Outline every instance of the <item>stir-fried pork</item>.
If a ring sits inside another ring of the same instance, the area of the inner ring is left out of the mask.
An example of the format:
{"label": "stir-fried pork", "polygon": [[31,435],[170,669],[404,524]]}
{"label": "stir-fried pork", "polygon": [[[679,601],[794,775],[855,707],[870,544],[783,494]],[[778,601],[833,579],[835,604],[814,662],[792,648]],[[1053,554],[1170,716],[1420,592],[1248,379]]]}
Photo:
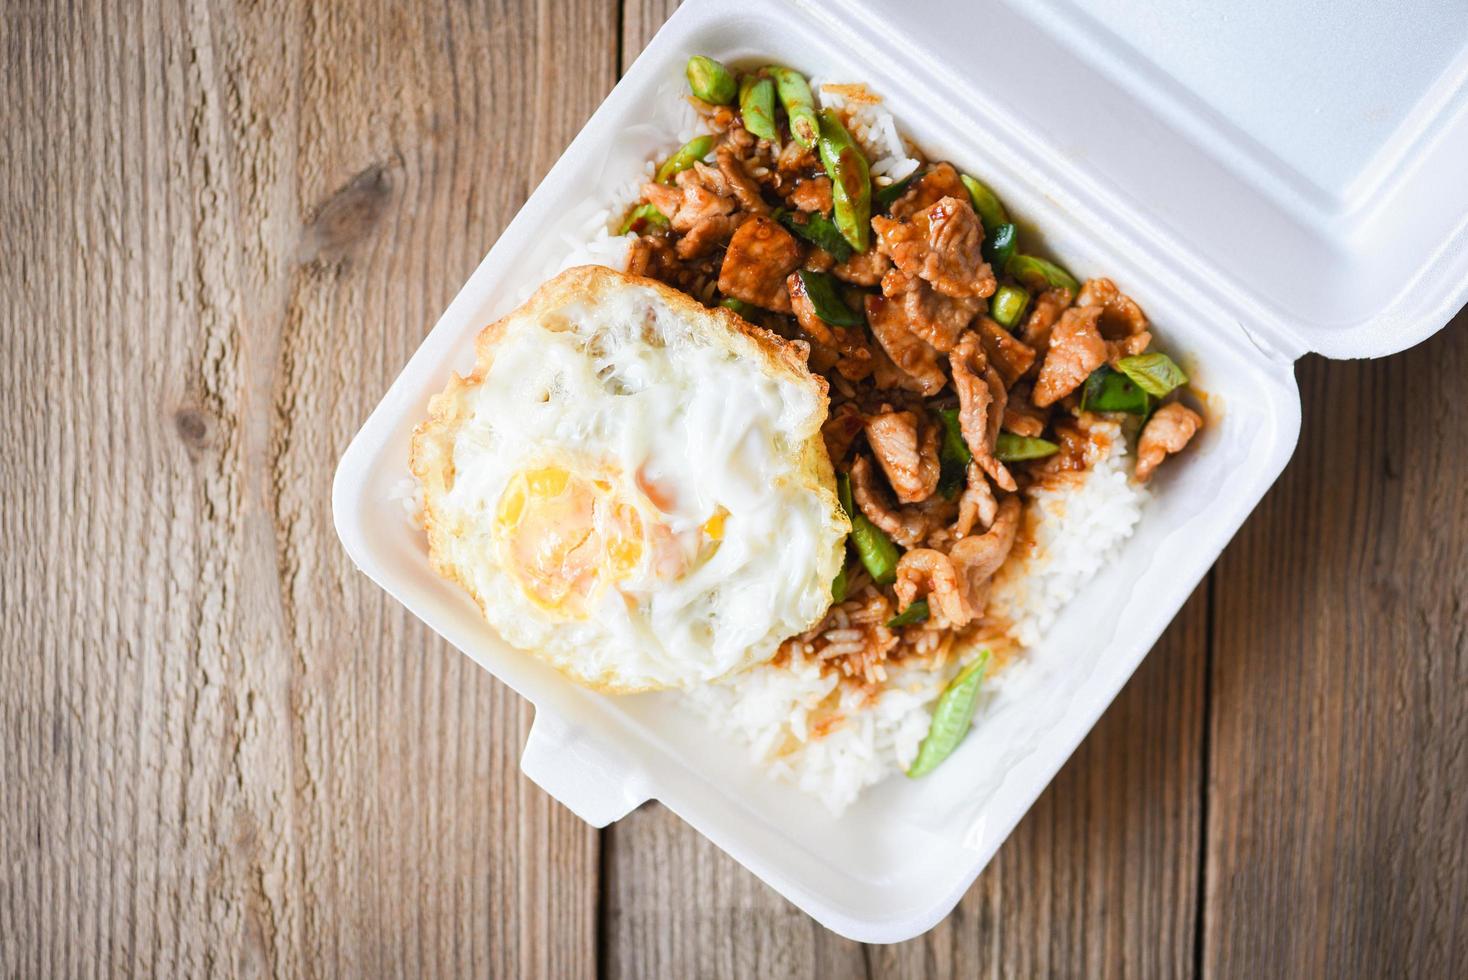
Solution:
{"label": "stir-fried pork", "polygon": [[989,365],[976,335],[969,331],[949,357],[954,386],[959,396],[959,419],[962,435],[975,461],[1002,490],[1015,491],[1017,485],[1012,475],[994,453],[1008,395],[1005,387],[997,372]]}
{"label": "stir-fried pork", "polygon": [[939,364],[938,352],[928,343],[908,330],[906,317],[898,303],[878,296],[867,296],[865,301],[868,323],[875,338],[902,378],[912,382],[912,389],[925,396],[935,395],[946,385],[947,380]]}
{"label": "stir-fried pork", "polygon": [[992,269],[982,258],[983,227],[967,199],[946,196],[903,222],[879,216],[872,219],[878,249],[890,257],[897,268],[910,276],[920,277],[945,296],[957,298],[971,297],[986,298],[995,292],[996,282]]}
{"label": "stir-fried pork", "polygon": [[1021,514],[1021,505],[1017,496],[1008,496],[1000,503],[997,516],[985,534],[963,537],[950,550],[951,559],[963,582],[966,600],[970,607],[982,611],[985,604],[993,576],[1003,564],[1011,551],[1017,535]]}
{"label": "stir-fried pork", "polygon": [[917,547],[938,525],[933,522],[933,511],[916,507],[894,508],[887,504],[878,485],[875,473],[867,457],[859,454],[853,463],[849,474],[855,504],[870,521],[899,544],[908,548]]}
{"label": "stir-fried pork", "polygon": [[958,518],[954,530],[955,537],[960,538],[968,536],[976,526],[986,529],[992,524],[996,516],[998,504],[986,476],[976,462],[970,462],[966,470],[966,486],[959,500]]}
{"label": "stir-fried pork", "polygon": [[945,197],[967,199],[967,191],[954,167],[946,162],[937,164],[913,182],[903,194],[891,206],[890,213],[896,220],[904,220],[916,213],[929,207]]}
{"label": "stir-fried pork", "polygon": [[873,249],[865,253],[854,254],[846,261],[835,264],[831,270],[832,274],[844,281],[863,286],[877,286],[881,281],[882,277],[891,267],[891,260],[880,251]]}
{"label": "stir-fried pork", "polygon": [[996,369],[1007,386],[1012,386],[1029,371],[1036,359],[1036,353],[1032,348],[1017,339],[991,318],[982,314],[976,319],[974,328],[978,335],[989,361]]}
{"label": "stir-fried pork", "polygon": [[1022,330],[1021,340],[1036,352],[1037,356],[1043,356],[1048,350],[1052,329],[1063,311],[1071,305],[1072,297],[1071,291],[1063,287],[1055,287],[1044,291],[1036,298],[1034,306]]}
{"label": "stir-fried pork", "polygon": [[731,239],[719,273],[718,287],[724,294],[766,309],[787,313],[791,311],[790,299],[785,281],[800,265],[802,254],[799,244],[793,236],[775,221],[766,217],[755,217],[741,224]]}
{"label": "stir-fried pork", "polygon": [[865,429],[868,442],[900,503],[918,503],[930,497],[936,489],[940,473],[938,426],[910,411],[883,411],[868,418]]}
{"label": "stir-fried pork", "polygon": [[1202,419],[1199,414],[1179,403],[1174,402],[1160,407],[1147,422],[1139,437],[1135,473],[1136,479],[1145,483],[1166,456],[1181,451],[1202,425]]}
{"label": "stir-fried pork", "polygon": [[1033,405],[1041,408],[1048,407],[1078,388],[1092,372],[1106,362],[1108,355],[1106,345],[1095,326],[1101,311],[1101,306],[1071,307],[1065,311],[1051,333],[1048,349],[1032,394]]}
{"label": "stir-fried pork", "polygon": [[832,187],[829,178],[823,176],[798,180],[787,199],[790,204],[801,210],[809,212],[828,213],[832,208]]}
{"label": "stir-fried pork", "polygon": [[953,298],[939,293],[923,280],[895,268],[884,274],[881,285],[883,293],[888,299],[900,302],[909,330],[938,350],[945,353],[953,349],[960,335],[984,303],[977,297]]}
{"label": "stir-fried pork", "polygon": [[978,613],[967,600],[965,587],[953,562],[947,554],[931,548],[916,548],[905,553],[898,561],[894,589],[899,605],[899,610],[904,610],[920,597],[926,597],[932,619],[938,625],[953,628],[965,627]]}

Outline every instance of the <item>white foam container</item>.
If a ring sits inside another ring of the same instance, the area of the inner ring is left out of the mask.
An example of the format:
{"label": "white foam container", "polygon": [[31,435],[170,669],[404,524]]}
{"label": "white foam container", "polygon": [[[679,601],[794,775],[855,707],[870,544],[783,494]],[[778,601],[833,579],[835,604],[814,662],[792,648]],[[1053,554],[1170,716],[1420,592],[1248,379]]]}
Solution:
{"label": "white foam container", "polygon": [[[636,61],[478,267],[342,457],[332,496],[341,541],[360,568],[451,643],[537,705],[521,766],[532,779],[589,823],[602,827],[650,798],[663,803],[821,923],[850,939],[884,943],[916,936],[944,918],[1112,699],[1290,457],[1301,421],[1291,362],[1309,349],[1333,356],[1377,356],[1401,349],[1438,330],[1468,297],[1468,5],[1419,1],[1281,5],[1268,0],[1172,0],[1162,9],[1110,0],[1029,3],[849,0],[830,3],[688,0]],[[1079,277],[1106,273],[1143,304],[1168,351],[1181,355],[1208,398],[1212,421],[1196,448],[1164,468],[1141,526],[1116,563],[1071,602],[1048,637],[983,707],[975,731],[936,775],[917,782],[898,777],[872,788],[839,820],[796,790],[763,777],[738,746],[718,738],[668,694],[608,698],[580,688],[496,638],[463,593],[431,572],[422,536],[409,525],[392,493],[404,476],[410,431],[451,371],[467,369],[473,334],[524,296],[601,196],[623,187],[654,152],[644,121],[692,53],[785,63],[829,80],[863,81],[886,98],[902,130],[929,154],[984,177],[1021,220],[1026,249],[1052,252]]]}

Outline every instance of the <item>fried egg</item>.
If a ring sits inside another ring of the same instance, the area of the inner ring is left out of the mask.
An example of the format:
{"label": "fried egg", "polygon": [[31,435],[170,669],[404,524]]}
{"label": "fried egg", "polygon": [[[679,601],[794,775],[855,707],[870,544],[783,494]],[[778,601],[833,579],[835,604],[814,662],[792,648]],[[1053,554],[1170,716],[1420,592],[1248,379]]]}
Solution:
{"label": "fried egg", "polygon": [[710,310],[669,286],[597,267],[569,269],[543,286],[528,303],[480,333],[474,370],[430,400],[430,416],[414,433],[411,467],[424,488],[424,521],[434,568],[465,587],[499,635],[586,685],[613,692],[684,688],[769,660],[783,640],[814,625],[829,607],[849,525],[836,500],[833,473],[819,431],[828,409],[824,381],[810,374],[797,347],[725,310]]}

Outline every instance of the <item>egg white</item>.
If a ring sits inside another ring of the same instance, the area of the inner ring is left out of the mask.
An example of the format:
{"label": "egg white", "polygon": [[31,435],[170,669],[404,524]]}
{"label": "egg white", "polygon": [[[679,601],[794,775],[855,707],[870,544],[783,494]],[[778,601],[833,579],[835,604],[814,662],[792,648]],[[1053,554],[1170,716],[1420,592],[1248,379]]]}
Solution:
{"label": "egg white", "polygon": [[[566,272],[480,339],[477,372],[436,399],[434,425],[418,439],[438,438],[439,456],[415,444],[414,468],[424,480],[433,556],[440,570],[458,579],[476,597],[487,621],[512,645],[532,651],[584,683],[616,692],[688,686],[770,659],[782,640],[813,625],[830,605],[830,583],[839,569],[847,525],[835,502],[830,467],[818,434],[825,412],[824,389],[808,373],[769,352],[778,343],[723,312],[708,311],[667,287],[598,269]],[[540,472],[568,473],[586,513],[621,515],[619,527],[641,531],[636,562],[603,560],[606,543],[593,532],[580,546],[581,566],[599,568],[590,585],[558,605],[529,587],[524,562],[546,520],[538,498],[511,536],[504,518],[506,488]]]}

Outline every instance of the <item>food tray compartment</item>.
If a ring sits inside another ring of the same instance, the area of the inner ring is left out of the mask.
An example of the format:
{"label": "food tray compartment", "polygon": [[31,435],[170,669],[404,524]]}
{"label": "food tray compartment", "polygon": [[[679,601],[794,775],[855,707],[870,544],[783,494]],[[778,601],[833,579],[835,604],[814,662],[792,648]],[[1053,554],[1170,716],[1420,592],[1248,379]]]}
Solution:
{"label": "food tray compartment", "polygon": [[[1121,687],[1285,463],[1297,436],[1299,407],[1290,362],[1256,348],[1236,318],[1134,243],[1148,230],[1104,221],[1087,204],[1086,189],[1055,186],[1025,160],[1034,150],[1008,130],[955,125],[953,111],[938,94],[849,54],[804,10],[769,0],[734,5],[694,2],[679,11],[621,81],[512,222],[397,379],[342,458],[332,500],[339,534],[356,564],[450,642],[536,704],[538,712],[522,764],[528,774],[588,821],[602,826],[648,798],[662,802],[817,919],[842,935],[866,941],[898,941],[923,931],[944,917]],[[423,535],[408,522],[395,492],[405,475],[410,432],[452,370],[467,371],[477,330],[519,302],[548,272],[599,204],[635,178],[650,155],[671,149],[648,123],[653,102],[681,95],[683,61],[694,52],[734,62],[756,57],[783,62],[827,80],[863,81],[886,98],[902,132],[931,155],[983,176],[1021,220],[1026,248],[1059,256],[1075,275],[1108,274],[1145,307],[1165,348],[1181,359],[1206,397],[1210,424],[1192,450],[1162,469],[1140,526],[1116,561],[1075,598],[1027,661],[986,696],[974,732],[939,770],[919,782],[897,777],[870,789],[838,820],[795,788],[768,780],[747,758],[745,747],[716,735],[668,693],[616,698],[591,693],[496,638],[466,594],[431,571]]]}

